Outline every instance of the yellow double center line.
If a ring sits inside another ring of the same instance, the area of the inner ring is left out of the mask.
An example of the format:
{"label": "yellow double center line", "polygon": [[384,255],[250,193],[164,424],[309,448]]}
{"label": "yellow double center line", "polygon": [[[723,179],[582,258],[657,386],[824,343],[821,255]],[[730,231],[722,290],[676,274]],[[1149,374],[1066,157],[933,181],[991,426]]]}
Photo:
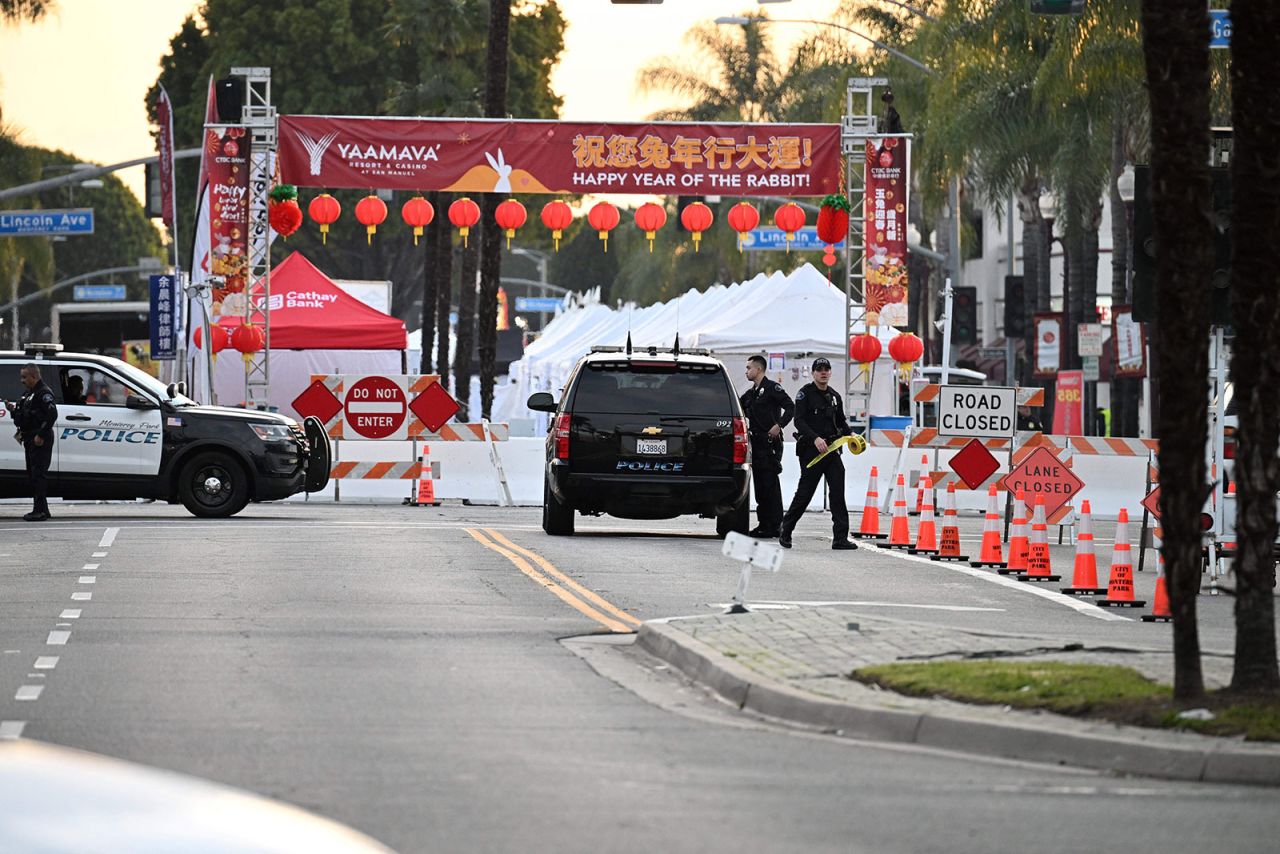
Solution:
{"label": "yellow double center line", "polygon": [[[622,610],[566,575],[540,555],[517,545],[493,529],[476,529],[466,528],[466,532],[482,545],[506,558],[528,577],[544,587],[576,610],[614,632],[621,633],[630,633],[641,624],[640,620]],[[537,567],[530,565],[530,559]]]}

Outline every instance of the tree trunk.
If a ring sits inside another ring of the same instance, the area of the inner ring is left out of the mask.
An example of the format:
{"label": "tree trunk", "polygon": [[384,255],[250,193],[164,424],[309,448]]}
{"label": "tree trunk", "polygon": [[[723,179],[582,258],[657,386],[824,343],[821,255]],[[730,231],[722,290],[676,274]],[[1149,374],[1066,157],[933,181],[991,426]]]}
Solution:
{"label": "tree trunk", "polygon": [[[1065,363],[1067,369],[1080,369],[1081,363],[1078,348],[1078,325],[1087,321],[1084,310],[1085,306],[1086,276],[1088,268],[1087,224],[1082,221],[1070,230],[1070,235],[1064,242],[1067,248],[1068,262],[1066,266],[1068,294],[1069,299],[1064,299],[1064,307],[1067,312],[1067,323],[1064,329]],[[1096,255],[1093,272],[1096,279]]]}
{"label": "tree trunk", "polygon": [[440,382],[447,388],[450,374],[449,348],[450,330],[450,312],[452,304],[453,255],[454,251],[450,226],[447,217],[447,210],[453,200],[452,194],[441,192],[438,196],[437,216],[432,226],[436,231],[439,244],[439,253],[435,271],[437,304],[436,309],[436,321],[437,327],[436,342],[437,352],[435,362],[437,371],[441,378]]}
{"label": "tree trunk", "polygon": [[1038,178],[1030,175],[1023,183],[1017,195],[1017,202],[1022,230],[1024,304],[1022,308],[1024,315],[1024,367],[1022,385],[1033,386],[1035,333],[1034,326],[1034,315],[1037,310],[1037,297],[1042,255],[1040,251],[1043,225],[1038,206],[1039,184]]}
{"label": "tree trunk", "polygon": [[475,346],[477,279],[477,259],[478,249],[476,240],[471,240],[468,245],[463,245],[461,258],[458,309],[454,363],[454,381],[455,396],[462,405],[460,420],[471,420],[470,400],[472,369],[472,353]]}
{"label": "tree trunk", "polygon": [[[1113,121],[1111,153],[1111,179],[1109,183],[1109,191],[1111,210],[1112,268],[1111,304],[1114,312],[1115,307],[1128,304],[1127,288],[1128,274],[1131,264],[1129,252],[1129,205],[1121,199],[1116,183],[1127,162],[1124,148],[1126,117],[1122,108],[1118,108]],[[1116,436],[1127,436],[1127,412],[1130,405],[1130,381],[1113,375],[1110,385],[1111,395],[1111,435]]]}
{"label": "tree trunk", "polygon": [[1274,240],[1280,229],[1280,151],[1275,142],[1280,136],[1280,91],[1274,84],[1280,73],[1280,56],[1273,42],[1280,23],[1280,7],[1272,0],[1237,0],[1232,5],[1232,74],[1234,145],[1231,167],[1233,199],[1231,230],[1233,245],[1231,279],[1233,319],[1236,331],[1232,365],[1238,414],[1237,451],[1234,474],[1237,486],[1236,637],[1233,690],[1280,689],[1275,631],[1273,550],[1277,532],[1276,491],[1280,484],[1277,444],[1280,427],[1280,398],[1275,391],[1280,380],[1280,345],[1275,334],[1280,325],[1280,294],[1274,277],[1280,257]]}
{"label": "tree trunk", "polygon": [[1196,610],[1201,574],[1201,535],[1199,521],[1205,494],[1206,472],[1204,454],[1207,439],[1208,287],[1212,270],[1209,174],[1206,153],[1210,148],[1208,13],[1204,0],[1142,0],[1143,46],[1151,111],[1151,198],[1154,239],[1159,249],[1156,260],[1157,319],[1160,330],[1157,345],[1163,399],[1158,424],[1163,537],[1162,552],[1166,563],[1173,620],[1174,696],[1180,700],[1204,695]]}
{"label": "tree trunk", "polygon": [[[481,229],[480,290],[478,312],[478,333],[481,404],[481,416],[487,420],[491,414],[495,382],[497,298],[501,275],[502,232],[495,219],[496,208],[502,199],[495,193],[484,195],[481,200]],[[490,0],[490,13],[486,54],[485,117],[502,119],[507,113],[510,13],[512,0]],[[511,190],[508,176],[500,175],[495,189],[509,194]]]}
{"label": "tree trunk", "polygon": [[[421,333],[421,348],[419,372],[428,375],[432,370],[436,326],[437,292],[439,284],[436,275],[441,248],[441,228],[428,226],[425,230],[425,260],[422,273],[422,297],[420,327]],[[439,193],[433,192],[428,194],[428,200],[435,210],[439,210]],[[439,220],[438,216],[433,225]]]}

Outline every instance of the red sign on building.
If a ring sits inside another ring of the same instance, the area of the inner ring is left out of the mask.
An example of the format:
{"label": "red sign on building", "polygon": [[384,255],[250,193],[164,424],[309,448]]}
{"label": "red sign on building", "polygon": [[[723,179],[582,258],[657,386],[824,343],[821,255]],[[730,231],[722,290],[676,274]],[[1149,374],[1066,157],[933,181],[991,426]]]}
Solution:
{"label": "red sign on building", "polygon": [[1084,483],[1067,465],[1046,448],[1039,447],[1003,479],[1006,489],[1012,492],[1022,488],[1030,507],[1036,495],[1043,495],[1046,515],[1050,516],[1069,501],[1084,487]]}

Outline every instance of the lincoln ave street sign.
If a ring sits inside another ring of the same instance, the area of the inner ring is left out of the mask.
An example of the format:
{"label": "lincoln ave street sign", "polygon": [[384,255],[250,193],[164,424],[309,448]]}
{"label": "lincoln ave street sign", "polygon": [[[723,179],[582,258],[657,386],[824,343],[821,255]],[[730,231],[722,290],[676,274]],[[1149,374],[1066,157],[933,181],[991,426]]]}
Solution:
{"label": "lincoln ave street sign", "polygon": [[988,387],[957,385],[945,385],[940,388],[938,400],[938,435],[943,436],[986,438],[1009,438],[1015,433],[1017,389],[1012,387]]}
{"label": "lincoln ave street sign", "polygon": [[43,236],[66,235],[86,235],[94,233],[94,209],[51,209],[49,210],[0,210],[0,236]]}

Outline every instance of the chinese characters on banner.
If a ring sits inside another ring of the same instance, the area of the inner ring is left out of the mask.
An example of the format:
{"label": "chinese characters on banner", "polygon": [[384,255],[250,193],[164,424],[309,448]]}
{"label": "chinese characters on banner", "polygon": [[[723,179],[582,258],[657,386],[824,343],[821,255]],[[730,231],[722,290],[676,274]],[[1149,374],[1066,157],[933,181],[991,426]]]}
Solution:
{"label": "chinese characters on banner", "polygon": [[150,359],[157,361],[175,360],[177,356],[177,333],[179,326],[180,303],[178,296],[176,277],[171,275],[154,275],[149,277],[150,287],[150,311],[149,316],[150,338]]}
{"label": "chinese characters on banner", "polygon": [[839,126],[823,124],[606,124],[527,120],[483,120],[280,116],[278,162],[281,182],[302,186],[519,193],[702,194],[733,196],[818,196],[841,191]]}
{"label": "chinese characters on banner", "polygon": [[1083,435],[1083,372],[1078,370],[1064,370],[1059,372],[1057,380],[1052,433],[1056,435]]}
{"label": "chinese characters on banner", "polygon": [[1034,314],[1035,339],[1033,375],[1040,378],[1056,376],[1061,366],[1062,315],[1057,313]]}
{"label": "chinese characters on banner", "polygon": [[878,148],[873,141],[866,142],[865,201],[865,282],[866,322],[871,325],[907,326],[908,321],[908,275],[906,239],[908,188],[906,165],[909,148],[907,139],[886,138]]}
{"label": "chinese characters on banner", "polygon": [[171,231],[174,227],[174,142],[172,120],[172,105],[164,87],[160,85],[160,91],[156,106],[157,123],[159,127],[158,142],[158,165],[161,189],[161,207],[162,221]]}
{"label": "chinese characters on banner", "polygon": [[210,274],[225,278],[223,287],[214,289],[212,314],[215,319],[222,314],[236,315],[244,313],[244,292],[248,277],[249,139],[244,128],[237,126],[206,126],[204,159],[208,170],[210,209]]}
{"label": "chinese characters on banner", "polygon": [[1141,377],[1146,375],[1145,352],[1145,336],[1143,324],[1133,320],[1131,306],[1115,306],[1112,317],[1114,349],[1116,362],[1114,372],[1117,377]]}

